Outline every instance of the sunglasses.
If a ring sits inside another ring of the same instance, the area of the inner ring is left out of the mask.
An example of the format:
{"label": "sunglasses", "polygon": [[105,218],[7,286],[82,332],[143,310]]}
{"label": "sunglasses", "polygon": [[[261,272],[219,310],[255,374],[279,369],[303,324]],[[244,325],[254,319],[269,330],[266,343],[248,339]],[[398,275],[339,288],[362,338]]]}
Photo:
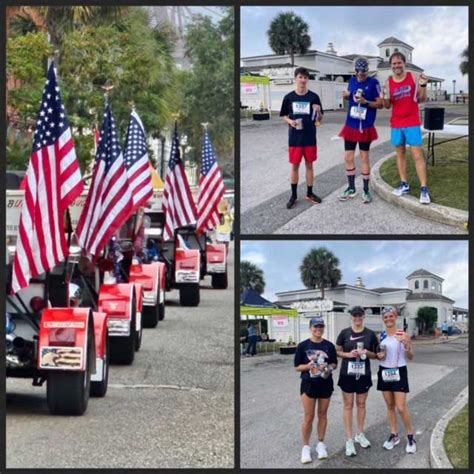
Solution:
{"label": "sunglasses", "polygon": [[311,327],[313,327],[314,328],[323,329],[326,327],[322,325],[315,325]]}

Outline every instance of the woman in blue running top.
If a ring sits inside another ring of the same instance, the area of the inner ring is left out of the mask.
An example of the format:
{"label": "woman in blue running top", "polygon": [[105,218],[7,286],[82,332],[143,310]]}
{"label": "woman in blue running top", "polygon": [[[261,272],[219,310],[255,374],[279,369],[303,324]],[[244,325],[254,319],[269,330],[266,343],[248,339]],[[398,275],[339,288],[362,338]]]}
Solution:
{"label": "woman in blue running top", "polygon": [[344,139],[346,171],[348,182],[348,188],[338,197],[342,202],[351,199],[356,195],[355,180],[356,169],[355,162],[355,150],[358,143],[361,161],[361,172],[363,180],[363,202],[368,204],[372,200],[369,188],[370,169],[369,152],[371,142],[377,139],[378,135],[375,127],[376,109],[383,108],[383,98],[380,85],[377,79],[369,76],[369,64],[366,58],[358,58],[355,63],[356,75],[349,80],[348,89],[343,92],[343,98],[348,101],[348,112],[346,122],[339,135]]}
{"label": "woman in blue running top", "polygon": [[400,438],[398,433],[396,411],[398,411],[406,430],[407,436],[406,452],[412,454],[416,452],[416,442],[414,438],[414,431],[409,410],[407,404],[407,394],[409,390],[407,368],[407,359],[412,360],[414,356],[410,338],[402,329],[397,329],[397,320],[398,312],[395,307],[390,306],[383,309],[382,313],[385,329],[380,336],[380,345],[377,352],[377,358],[381,361],[378,373],[377,390],[382,391],[387,406],[388,420],[390,425],[391,433],[388,439],[383,445],[385,449],[390,450],[400,443]]}

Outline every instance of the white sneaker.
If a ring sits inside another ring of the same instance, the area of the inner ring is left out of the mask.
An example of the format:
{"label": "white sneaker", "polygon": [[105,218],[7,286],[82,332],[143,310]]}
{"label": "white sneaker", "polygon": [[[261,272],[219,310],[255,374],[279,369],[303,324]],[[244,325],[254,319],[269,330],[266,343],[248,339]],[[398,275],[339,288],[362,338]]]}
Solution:
{"label": "white sneaker", "polygon": [[387,441],[384,442],[383,447],[384,449],[391,450],[397,445],[400,443],[400,439],[398,435],[399,434],[394,434],[392,433]]}
{"label": "white sneaker", "polygon": [[327,448],[324,442],[319,441],[316,447],[316,451],[318,454],[318,459],[324,459],[328,458]]}
{"label": "white sneaker", "polygon": [[306,445],[304,445],[302,450],[301,457],[301,461],[303,464],[310,463],[312,462],[311,451],[310,446]]}
{"label": "white sneaker", "polygon": [[357,454],[354,444],[353,440],[351,439],[346,441],[346,450],[345,452],[346,456],[353,457],[351,456],[356,456]]}
{"label": "white sneaker", "polygon": [[410,438],[408,438],[406,448],[406,452],[410,454],[412,454],[416,453],[417,450],[415,438],[414,440],[413,436],[410,440]]}
{"label": "white sneaker", "polygon": [[370,441],[367,439],[364,433],[359,433],[355,435],[354,441],[358,443],[359,443],[362,448],[369,448],[371,445]]}

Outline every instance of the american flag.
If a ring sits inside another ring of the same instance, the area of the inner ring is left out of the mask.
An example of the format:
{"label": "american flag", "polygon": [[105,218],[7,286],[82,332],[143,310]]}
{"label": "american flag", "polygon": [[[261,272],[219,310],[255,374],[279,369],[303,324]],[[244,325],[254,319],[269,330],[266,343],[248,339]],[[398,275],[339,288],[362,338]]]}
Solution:
{"label": "american flag", "polygon": [[49,68],[34,136],[33,149],[24,183],[25,196],[23,201],[12,276],[12,292],[15,293],[29,284],[29,279],[46,272],[65,259],[68,254],[68,246],[65,233],[64,216],[68,207],[83,191],[83,183],[75,150],[70,126],[62,100],[53,62]]}
{"label": "american flag", "polygon": [[127,136],[127,142],[124,155],[130,186],[133,198],[134,209],[144,205],[153,197],[153,192],[150,163],[148,157],[145,131],[140,118],[136,112],[132,110]]}
{"label": "american flag", "polygon": [[198,207],[199,215],[197,227],[198,231],[204,231],[215,228],[219,223],[218,209],[217,207],[224,195],[225,189],[222,174],[217,162],[213,147],[208,132],[206,131],[203,143],[202,152],[202,160],[201,173],[199,183],[199,192]]}
{"label": "american flag", "polygon": [[168,172],[166,176],[163,200],[163,210],[165,214],[165,224],[163,237],[165,241],[173,239],[175,229],[183,226],[195,224],[197,220],[197,211],[185,171],[184,164],[180,157],[179,139],[176,125],[173,139]]}
{"label": "american flag", "polygon": [[107,104],[104,115],[92,178],[92,182],[87,195],[87,199],[77,225],[76,233],[80,246],[90,255],[96,259],[114,233],[128,218],[133,211],[133,199],[130,189],[126,170],[119,141],[118,131],[112,113],[110,104]]}

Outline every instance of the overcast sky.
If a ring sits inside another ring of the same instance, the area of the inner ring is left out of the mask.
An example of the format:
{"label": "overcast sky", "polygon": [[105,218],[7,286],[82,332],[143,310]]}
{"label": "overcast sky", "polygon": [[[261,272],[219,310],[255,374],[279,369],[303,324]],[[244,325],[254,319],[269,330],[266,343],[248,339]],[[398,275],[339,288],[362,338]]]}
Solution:
{"label": "overcast sky", "polygon": [[387,37],[393,36],[414,47],[413,56],[413,63],[424,69],[427,74],[446,79],[442,87],[452,93],[452,80],[456,79],[456,91],[468,91],[467,76],[462,76],[459,70],[460,55],[468,43],[468,7],[410,7],[406,6],[394,7],[344,7],[326,7],[241,7],[241,57],[273,53],[269,47],[266,33],[273,18],[282,11],[292,11],[301,16],[309,25],[312,42],[311,49],[325,51],[329,42],[333,43],[338,55],[353,54],[379,55],[377,44]]}
{"label": "overcast sky", "polygon": [[313,248],[323,246],[329,249],[339,258],[342,275],[341,284],[355,284],[359,275],[367,288],[384,287],[407,288],[406,276],[419,268],[423,268],[443,278],[443,294],[455,301],[455,306],[468,308],[468,243],[464,241],[333,241],[310,240],[312,241],[241,241],[241,259],[250,261],[260,267],[264,272],[266,283],[266,290],[263,296],[272,301],[276,300],[275,293],[283,291],[296,290],[305,288],[300,279],[299,267],[305,255]]}

